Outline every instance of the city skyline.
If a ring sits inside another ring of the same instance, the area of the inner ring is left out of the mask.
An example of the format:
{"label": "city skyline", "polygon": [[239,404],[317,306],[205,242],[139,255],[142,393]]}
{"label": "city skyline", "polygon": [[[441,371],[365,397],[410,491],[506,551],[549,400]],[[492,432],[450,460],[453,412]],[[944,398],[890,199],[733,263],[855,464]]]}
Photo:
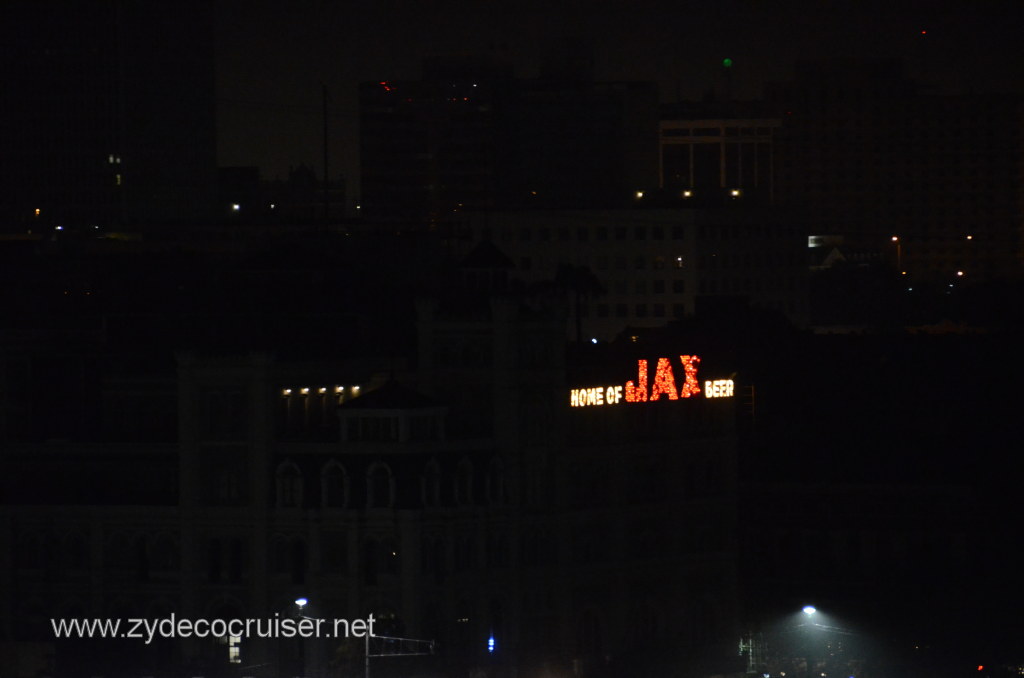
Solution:
{"label": "city skyline", "polygon": [[1014,44],[1020,7],[1004,1],[981,7],[967,2],[925,3],[842,2],[830,4],[729,2],[684,7],[657,2],[595,8],[572,2],[521,4],[485,7],[446,2],[425,5],[409,2],[286,5],[266,0],[257,3],[221,2],[217,12],[219,165],[259,166],[264,179],[286,178],[289,167],[307,164],[323,177],[323,89],[328,91],[330,170],[333,178],[342,173],[351,186],[358,186],[358,84],[363,81],[420,79],[424,59],[432,56],[479,55],[503,59],[523,78],[538,77],[548,63],[578,57],[592,62],[596,81],[646,80],[658,83],[663,101],[698,100],[721,79],[726,57],[734,98],[757,99],[769,83],[790,79],[797,61],[844,57],[902,59],[908,77],[921,81],[926,91],[947,92],[993,91],[1020,92],[1024,78],[1024,63]]}

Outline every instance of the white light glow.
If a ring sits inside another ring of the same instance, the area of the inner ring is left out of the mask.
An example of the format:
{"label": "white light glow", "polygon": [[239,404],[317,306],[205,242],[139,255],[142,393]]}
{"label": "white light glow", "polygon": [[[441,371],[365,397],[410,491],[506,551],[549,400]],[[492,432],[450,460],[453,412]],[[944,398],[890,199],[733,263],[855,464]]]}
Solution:
{"label": "white light glow", "polygon": [[815,613],[817,609],[813,606],[807,605],[809,606],[805,606],[802,610],[805,614],[811,615]]}
{"label": "white light glow", "polygon": [[294,601],[297,606],[301,608],[305,607],[308,603],[308,599],[304,597],[300,597]]}
{"label": "white light glow", "polygon": [[231,206],[232,211],[236,211],[236,212],[240,210],[240,204],[234,202]]}

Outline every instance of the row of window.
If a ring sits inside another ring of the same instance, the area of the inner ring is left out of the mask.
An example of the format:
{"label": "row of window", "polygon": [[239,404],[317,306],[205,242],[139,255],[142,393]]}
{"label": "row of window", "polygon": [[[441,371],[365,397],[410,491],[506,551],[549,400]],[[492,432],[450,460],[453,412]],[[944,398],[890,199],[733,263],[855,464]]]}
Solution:
{"label": "row of window", "polygon": [[[420,499],[424,507],[440,507],[444,502],[446,485],[451,488],[454,505],[470,505],[474,503],[474,467],[467,458],[457,465],[453,478],[445,479],[437,462],[429,462],[420,477]],[[330,460],[320,472],[321,506],[325,508],[356,508],[352,499],[352,480],[345,468],[336,460]],[[370,466],[365,475],[365,508],[393,508],[396,500],[396,479],[387,463],[377,462]],[[305,506],[305,478],[300,468],[293,461],[284,461],[276,470],[276,503],[279,508],[297,508]],[[485,478],[485,500],[492,505],[501,505],[507,502],[503,463],[495,457],[489,464]]]}
{"label": "row of window", "polygon": [[[637,270],[645,270],[649,268],[656,270],[663,270],[668,268],[679,269],[684,269],[684,258],[680,255],[669,257],[659,255],[652,258],[642,255],[637,256],[630,260],[626,255],[617,255],[613,259],[605,254],[594,258],[594,263],[597,270],[608,270],[612,268],[619,270],[630,268]],[[535,270],[550,270],[563,263],[544,256],[535,258],[531,256],[521,256],[519,260],[519,268],[524,271]],[[586,265],[585,257],[576,257],[581,264]]]}
{"label": "row of window", "polygon": [[[508,242],[515,240],[526,243],[535,240],[542,242],[557,241],[567,242],[574,240],[579,242],[598,241],[621,241],[668,240],[684,240],[686,230],[683,223],[669,226],[595,226],[580,226],[573,229],[567,226],[555,227],[525,227],[514,229],[502,229],[500,235],[501,241]],[[478,235],[483,239],[490,239],[492,230],[484,228]]]}
{"label": "row of window", "polygon": [[[632,305],[625,303],[613,304],[601,303],[595,305],[595,317],[600,318],[627,318],[631,317],[640,318],[666,318],[668,309],[671,308],[672,317],[677,319],[685,317],[685,303],[676,303],[669,305],[661,303],[657,303],[649,305],[645,303],[639,303]],[[590,317],[590,305],[580,305],[580,317]]]}

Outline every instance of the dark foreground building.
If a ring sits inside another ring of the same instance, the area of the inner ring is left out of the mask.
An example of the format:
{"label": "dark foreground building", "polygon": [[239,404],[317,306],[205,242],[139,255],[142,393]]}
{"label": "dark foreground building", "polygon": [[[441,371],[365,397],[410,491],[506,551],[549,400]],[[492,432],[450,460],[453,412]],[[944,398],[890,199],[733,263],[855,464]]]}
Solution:
{"label": "dark foreground building", "polygon": [[[93,351],[94,376],[57,382],[101,384],[91,415],[105,424],[97,428],[68,427],[59,438],[11,433],[4,447],[0,558],[3,653],[12,676],[345,675],[365,669],[362,641],[288,638],[54,639],[52,618],[178,619],[364,618],[373,613],[378,635],[436,641],[431,656],[373,658],[372,675],[668,675],[705,676],[734,670],[737,629],[734,398],[725,393],[729,367],[687,345],[667,352],[631,343],[565,359],[565,307],[558,298],[512,293],[497,270],[486,280],[475,270],[475,286],[417,304],[417,354],[398,358],[351,355],[276,358],[267,353],[185,351],[136,369],[130,356]],[[47,350],[7,344],[6,375],[27,364],[26,383],[41,389]],[[87,340],[64,365],[86,369]]]}

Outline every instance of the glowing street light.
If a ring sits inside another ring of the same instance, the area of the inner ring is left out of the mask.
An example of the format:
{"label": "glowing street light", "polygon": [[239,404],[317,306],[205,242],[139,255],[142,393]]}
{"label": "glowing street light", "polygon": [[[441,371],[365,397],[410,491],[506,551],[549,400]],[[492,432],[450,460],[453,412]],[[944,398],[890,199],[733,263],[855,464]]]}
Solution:
{"label": "glowing street light", "polygon": [[891,241],[895,243],[897,252],[897,269],[902,271],[902,251],[900,239],[896,234],[891,237]]}
{"label": "glowing street light", "polygon": [[809,616],[814,614],[815,612],[816,614],[816,609],[814,606],[808,605],[804,607],[803,606],[802,611]]}
{"label": "glowing street light", "polygon": [[294,601],[296,606],[301,610],[308,604],[308,599],[304,597],[300,597]]}

